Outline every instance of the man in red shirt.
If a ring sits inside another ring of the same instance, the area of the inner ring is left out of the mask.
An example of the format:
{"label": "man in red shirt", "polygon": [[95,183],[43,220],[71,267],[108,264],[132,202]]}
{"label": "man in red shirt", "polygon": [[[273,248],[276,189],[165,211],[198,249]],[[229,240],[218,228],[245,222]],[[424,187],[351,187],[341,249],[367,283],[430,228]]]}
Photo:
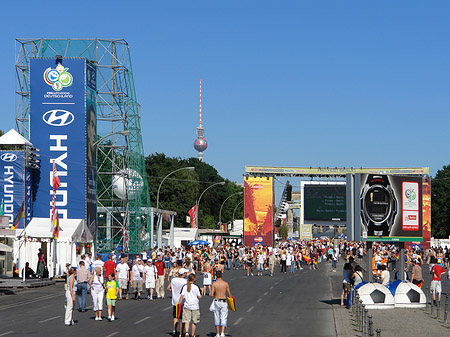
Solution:
{"label": "man in red shirt", "polygon": [[[434,265],[431,270],[432,275],[432,279],[431,283],[430,290],[433,295],[433,302],[436,306],[436,293],[438,293],[438,300],[440,303],[441,297],[441,275],[445,273],[446,272],[444,268],[437,264],[434,264]],[[435,263],[437,262],[435,258],[432,259],[435,261],[431,261],[431,263]]]}
{"label": "man in red shirt", "polygon": [[157,270],[157,274],[156,287],[157,298],[164,298],[165,293],[164,292],[164,282],[165,274],[164,263],[162,259],[161,255],[157,255],[157,260],[154,264]]}
{"label": "man in red shirt", "polygon": [[111,254],[109,255],[108,256],[108,260],[104,263],[103,267],[105,274],[103,275],[107,276],[111,274],[111,273],[116,274],[115,268],[116,270],[116,264],[113,260],[113,255]]}

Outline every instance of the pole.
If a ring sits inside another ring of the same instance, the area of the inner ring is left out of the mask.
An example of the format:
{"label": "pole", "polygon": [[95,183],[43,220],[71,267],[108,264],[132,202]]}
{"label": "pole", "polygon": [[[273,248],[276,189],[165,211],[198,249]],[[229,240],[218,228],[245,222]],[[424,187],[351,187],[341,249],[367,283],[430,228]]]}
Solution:
{"label": "pole", "polygon": [[170,248],[173,249],[174,247],[174,215],[171,215],[170,233],[169,244]]}
{"label": "pole", "polygon": [[242,192],[237,192],[233,194],[232,194],[225,199],[221,205],[219,213],[219,223],[222,224],[221,220],[221,216],[222,210],[224,205],[227,200],[235,195],[242,194],[244,193]]}
{"label": "pole", "polygon": [[399,244],[400,250],[400,267],[398,273],[399,271],[399,280],[404,281],[405,279],[405,255],[404,242],[400,242]]}
{"label": "pole", "polygon": [[238,207],[239,206],[245,201],[243,200],[237,204],[233,212],[233,214],[232,221],[233,219],[232,226],[232,230],[234,230],[234,226],[235,216],[236,211]]}
{"label": "pole", "polygon": [[201,194],[199,198],[196,203],[196,220],[197,228],[199,228],[198,218],[199,212],[199,204],[202,197],[205,192],[214,186],[219,185],[224,185],[225,183],[224,181],[222,182],[215,183],[207,187]]}
{"label": "pole", "polygon": [[158,212],[158,225],[157,232],[158,248],[162,248],[162,215],[163,214],[159,213],[159,209]]}
{"label": "pole", "polygon": [[373,257],[372,242],[368,240],[367,245],[368,260],[367,271],[367,278],[369,282],[374,279],[373,278],[372,261]]}
{"label": "pole", "polygon": [[150,209],[150,244],[150,249],[153,249],[154,247],[154,214],[152,206]]}

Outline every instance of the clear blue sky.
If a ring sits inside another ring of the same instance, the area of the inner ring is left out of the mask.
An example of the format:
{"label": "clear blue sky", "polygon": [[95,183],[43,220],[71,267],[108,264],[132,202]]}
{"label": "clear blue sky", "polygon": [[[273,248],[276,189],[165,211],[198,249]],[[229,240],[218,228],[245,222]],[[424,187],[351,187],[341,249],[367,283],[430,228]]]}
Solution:
{"label": "clear blue sky", "polygon": [[203,119],[208,148],[204,154],[205,161],[213,165],[223,177],[241,182],[245,165],[390,167],[429,166],[433,175],[444,165],[450,164],[448,133],[450,125],[450,2],[437,0],[429,1],[249,1],[92,1],[9,1],[0,13],[0,34],[2,49],[0,56],[2,117],[1,129],[8,130],[14,126],[14,38],[123,38],[130,44],[137,96],[142,108],[142,124],[145,155],[158,152],[173,156],[188,157],[197,155],[193,147],[198,119],[198,81],[203,80]]}

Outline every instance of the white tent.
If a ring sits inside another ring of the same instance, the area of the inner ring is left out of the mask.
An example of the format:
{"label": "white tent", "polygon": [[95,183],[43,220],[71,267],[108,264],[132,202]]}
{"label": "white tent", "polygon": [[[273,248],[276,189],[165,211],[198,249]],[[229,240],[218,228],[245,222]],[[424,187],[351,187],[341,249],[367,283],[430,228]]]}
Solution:
{"label": "white tent", "polygon": [[[84,221],[80,219],[59,219],[60,229],[59,236],[56,241],[52,240],[51,225],[50,218],[32,218],[26,229],[20,238],[15,240],[14,247],[15,252],[14,258],[19,260],[19,270],[21,270],[26,262],[30,262],[30,267],[35,270],[38,262],[38,249],[44,244],[46,245],[48,269],[50,277],[63,274],[67,262],[76,267],[77,260],[76,253],[76,244],[93,242],[93,237]],[[25,241],[24,237],[28,238]]]}
{"label": "white tent", "polygon": [[[174,246],[175,248],[179,248],[183,245],[182,244],[186,245],[188,243],[197,239],[198,239],[198,229],[194,228],[174,228]],[[163,241],[164,241],[168,243],[169,238],[169,234],[163,236]]]}
{"label": "white tent", "polygon": [[13,128],[2,136],[0,138],[0,145],[24,145],[33,146],[33,145],[15,130]]}

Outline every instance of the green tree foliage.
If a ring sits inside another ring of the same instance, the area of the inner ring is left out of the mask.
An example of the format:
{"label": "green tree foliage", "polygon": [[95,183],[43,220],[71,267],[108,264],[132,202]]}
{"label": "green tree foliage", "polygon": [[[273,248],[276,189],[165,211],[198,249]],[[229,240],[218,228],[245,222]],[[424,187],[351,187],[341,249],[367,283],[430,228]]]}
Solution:
{"label": "green tree foliage", "polygon": [[[243,192],[243,188],[237,184],[221,177],[214,167],[204,162],[200,162],[197,158],[189,158],[185,159],[168,157],[160,153],[155,153],[146,157],[146,167],[152,207],[156,207],[157,201],[157,193],[161,182],[166,175],[180,168],[193,166],[196,170],[182,170],[170,175],[161,186],[159,198],[159,208],[162,209],[176,211],[175,226],[189,226],[186,222],[186,216],[188,216],[188,212],[195,204],[201,193],[210,185],[218,182],[225,181],[225,185],[214,186],[203,195],[199,205],[199,228],[217,228],[217,224],[219,219],[219,211],[223,201],[232,194],[238,192]],[[222,222],[231,222],[234,209],[242,199],[244,195],[236,195],[227,200],[223,207],[222,214]],[[243,204],[236,209],[235,219],[242,219],[243,215]]]}
{"label": "green tree foliage", "polygon": [[280,226],[278,230],[278,234],[284,241],[288,236],[288,229],[286,225],[284,224]]}
{"label": "green tree foliage", "polygon": [[443,167],[443,169],[437,171],[435,178],[431,180],[431,215],[432,219],[431,222],[432,226],[431,231],[431,235],[437,238],[448,238],[450,234],[450,165],[448,165]]}

